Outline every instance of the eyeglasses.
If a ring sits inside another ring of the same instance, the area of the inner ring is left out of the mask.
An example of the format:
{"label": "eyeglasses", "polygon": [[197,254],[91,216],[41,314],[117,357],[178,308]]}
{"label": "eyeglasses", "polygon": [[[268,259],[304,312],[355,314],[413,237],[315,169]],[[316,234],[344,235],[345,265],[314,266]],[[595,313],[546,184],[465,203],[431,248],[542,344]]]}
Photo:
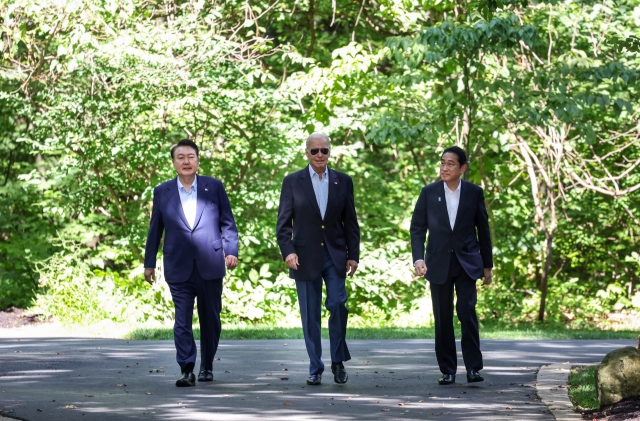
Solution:
{"label": "eyeglasses", "polygon": [[451,163],[444,163],[444,162],[439,164],[441,168],[445,168],[445,167],[449,169],[453,169],[457,167],[458,165],[459,164]]}
{"label": "eyeglasses", "polygon": [[324,155],[328,155],[330,151],[330,149],[328,148],[314,148],[310,149],[306,149],[312,154],[310,155],[315,155],[319,152],[320,152]]}

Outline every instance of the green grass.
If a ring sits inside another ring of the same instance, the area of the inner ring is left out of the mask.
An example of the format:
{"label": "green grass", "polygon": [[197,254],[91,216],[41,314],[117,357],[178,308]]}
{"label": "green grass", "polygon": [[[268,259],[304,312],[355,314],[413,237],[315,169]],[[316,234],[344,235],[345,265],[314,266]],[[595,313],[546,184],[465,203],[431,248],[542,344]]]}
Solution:
{"label": "green grass", "polygon": [[[637,338],[638,332],[629,330],[569,329],[562,324],[538,323],[528,323],[512,324],[496,322],[483,322],[480,328],[481,339],[502,339],[509,340],[546,339],[550,340],[567,339],[632,339]],[[227,327],[223,326],[221,339],[227,340],[284,339],[303,339],[302,328],[290,328],[267,326],[239,327],[231,326]],[[433,327],[415,327],[409,328],[387,327],[357,328],[351,326],[347,331],[347,339],[434,339],[434,331]],[[173,332],[171,328],[138,328],[126,334],[125,339],[146,340],[168,340],[173,339]],[[328,329],[322,329],[323,338],[328,339]],[[194,327],[194,336],[199,339],[199,329]],[[460,337],[459,324],[456,328],[456,336]]]}
{"label": "green grass", "polygon": [[597,366],[594,365],[590,366],[573,366],[569,375],[568,384],[570,385],[569,392],[569,397],[575,408],[582,410],[587,410],[598,409],[600,406],[597,396],[595,385],[595,374]]}

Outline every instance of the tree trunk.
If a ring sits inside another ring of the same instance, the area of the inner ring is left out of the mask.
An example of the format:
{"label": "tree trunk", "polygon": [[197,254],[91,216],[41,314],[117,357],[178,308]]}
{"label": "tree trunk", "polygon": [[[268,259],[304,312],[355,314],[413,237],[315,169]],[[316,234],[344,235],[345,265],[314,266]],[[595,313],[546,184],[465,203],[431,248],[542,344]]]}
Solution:
{"label": "tree trunk", "polygon": [[545,260],[540,283],[541,296],[539,312],[538,316],[538,320],[542,322],[545,320],[545,311],[546,301],[548,286],[548,279],[552,260],[553,242],[554,234],[545,232],[546,242],[546,253]]}
{"label": "tree trunk", "polygon": [[[468,61],[465,59],[463,63],[463,78],[466,102],[463,107],[463,122],[461,134],[463,146],[462,146],[467,156],[468,164],[471,159],[470,154],[470,138],[472,126],[472,116],[473,110],[472,103],[473,99],[471,94],[470,85],[470,74]],[[469,174],[469,164],[463,176],[464,180],[468,180]]]}

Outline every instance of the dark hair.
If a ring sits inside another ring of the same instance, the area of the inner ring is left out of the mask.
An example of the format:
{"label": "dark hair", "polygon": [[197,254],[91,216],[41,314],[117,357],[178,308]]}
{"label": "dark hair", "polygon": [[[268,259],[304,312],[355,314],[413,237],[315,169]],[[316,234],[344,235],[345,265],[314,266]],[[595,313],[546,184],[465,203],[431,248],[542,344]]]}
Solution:
{"label": "dark hair", "polygon": [[457,146],[452,146],[447,148],[442,152],[441,159],[444,154],[448,153],[452,153],[456,154],[458,158],[458,162],[460,166],[464,165],[467,163],[467,159],[465,151],[461,148]]}
{"label": "dark hair", "polygon": [[199,151],[198,147],[195,142],[189,139],[182,139],[175,145],[171,148],[171,155],[172,161],[174,158],[174,152],[178,147],[185,146],[190,147],[194,149],[196,153],[196,156],[199,157]]}

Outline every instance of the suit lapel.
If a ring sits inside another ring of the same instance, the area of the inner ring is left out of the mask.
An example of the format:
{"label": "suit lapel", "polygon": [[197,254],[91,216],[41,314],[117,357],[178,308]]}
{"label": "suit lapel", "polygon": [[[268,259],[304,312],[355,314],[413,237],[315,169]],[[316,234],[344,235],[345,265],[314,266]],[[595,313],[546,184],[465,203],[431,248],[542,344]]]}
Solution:
{"label": "suit lapel", "polygon": [[195,230],[201,218],[204,208],[206,205],[207,196],[204,195],[208,192],[208,184],[202,179],[196,175],[198,181],[197,186],[197,197],[196,216],[193,229]]}
{"label": "suit lapel", "polygon": [[314,205],[314,208],[319,216],[321,216],[320,210],[317,201],[311,180],[309,170],[309,165],[303,170],[302,170],[300,178],[300,182],[304,191],[307,196],[308,200]]}
{"label": "suit lapel", "polygon": [[176,213],[185,225],[186,227],[190,229],[183,211],[181,202],[177,186],[177,178],[175,178],[173,182],[169,183],[166,193],[169,199],[169,201],[175,209]]}
{"label": "suit lapel", "polygon": [[328,178],[329,180],[327,206],[325,212],[325,219],[327,219],[328,215],[334,204],[337,203],[338,191],[338,177],[335,171],[328,168]]}

